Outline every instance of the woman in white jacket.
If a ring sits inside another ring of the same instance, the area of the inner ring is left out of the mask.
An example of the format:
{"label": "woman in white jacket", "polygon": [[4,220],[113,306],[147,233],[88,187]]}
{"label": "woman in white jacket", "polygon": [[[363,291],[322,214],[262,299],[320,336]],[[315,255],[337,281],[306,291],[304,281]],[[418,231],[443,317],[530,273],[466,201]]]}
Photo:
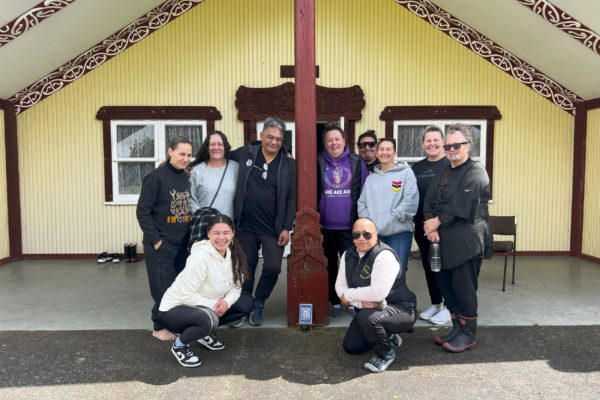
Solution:
{"label": "woman in white jacket", "polygon": [[412,242],[413,218],[417,211],[419,199],[417,184],[415,176],[411,168],[406,162],[396,163],[396,143],[394,139],[388,138],[381,138],[378,143],[376,153],[380,165],[375,167],[374,173],[368,176],[357,204],[359,217],[366,217],[374,221],[378,229],[379,239],[393,249],[397,255],[404,271],[408,270],[408,259]]}
{"label": "woman in white jacket", "polygon": [[251,296],[241,292],[243,281],[248,277],[246,257],[234,240],[234,229],[232,220],[225,215],[220,215],[208,220],[208,240],[199,241],[193,245],[184,270],[179,274],[174,282],[164,295],[159,308],[160,318],[170,331],[178,334],[172,345],[172,352],[180,364],[185,367],[198,367],[201,363],[190,347],[191,342],[196,341],[210,350],[222,350],[225,346],[215,338],[214,334],[218,326],[237,320],[251,311],[253,307],[253,300]]}

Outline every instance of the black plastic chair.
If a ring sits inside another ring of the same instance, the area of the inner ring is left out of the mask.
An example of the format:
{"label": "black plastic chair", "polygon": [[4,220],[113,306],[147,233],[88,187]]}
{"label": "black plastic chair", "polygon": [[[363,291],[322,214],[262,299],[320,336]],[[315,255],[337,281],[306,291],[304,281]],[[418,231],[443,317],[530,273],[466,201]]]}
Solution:
{"label": "black plastic chair", "polygon": [[504,267],[502,291],[505,291],[505,285],[508,255],[512,253],[513,264],[512,267],[512,283],[514,286],[515,280],[516,243],[517,231],[517,216],[489,216],[489,221],[490,229],[493,235],[497,235],[512,236],[512,240],[493,240],[493,249],[494,253],[503,253],[505,258],[504,263]]}

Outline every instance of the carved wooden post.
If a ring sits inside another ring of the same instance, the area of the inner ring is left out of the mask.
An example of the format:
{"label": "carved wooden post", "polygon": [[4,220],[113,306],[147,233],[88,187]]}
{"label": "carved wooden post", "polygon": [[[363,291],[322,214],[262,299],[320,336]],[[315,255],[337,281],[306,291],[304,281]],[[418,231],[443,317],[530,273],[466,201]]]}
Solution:
{"label": "carved wooden post", "polygon": [[292,253],[288,261],[288,326],[294,326],[298,321],[299,303],[313,303],[313,323],[317,325],[328,324],[328,301],[326,260],[323,254],[322,241],[319,222],[319,215],[316,211],[317,201],[316,174],[316,84],[315,61],[315,0],[295,0],[295,110],[296,138],[298,206],[292,244]]}

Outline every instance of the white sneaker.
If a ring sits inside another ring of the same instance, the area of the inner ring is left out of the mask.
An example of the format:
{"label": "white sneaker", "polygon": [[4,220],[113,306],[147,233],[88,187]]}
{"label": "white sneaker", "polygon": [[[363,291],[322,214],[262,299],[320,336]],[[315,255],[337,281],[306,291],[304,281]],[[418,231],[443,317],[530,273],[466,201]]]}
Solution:
{"label": "white sneaker", "polygon": [[447,323],[451,321],[451,317],[450,313],[448,309],[444,307],[444,308],[438,311],[434,316],[430,318],[430,322],[437,325],[442,325]]}
{"label": "white sneaker", "polygon": [[437,305],[430,305],[430,306],[419,314],[419,318],[425,320],[429,321],[432,317],[440,311],[440,310]]}

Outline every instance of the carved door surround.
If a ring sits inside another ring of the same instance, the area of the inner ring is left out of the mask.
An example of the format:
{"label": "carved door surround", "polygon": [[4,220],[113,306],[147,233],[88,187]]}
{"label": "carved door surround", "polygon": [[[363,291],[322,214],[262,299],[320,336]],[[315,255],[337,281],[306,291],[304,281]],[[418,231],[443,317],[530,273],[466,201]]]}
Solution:
{"label": "carved door surround", "polygon": [[[295,84],[290,81],[278,86],[266,88],[253,88],[242,86],[237,89],[235,105],[238,110],[237,118],[244,123],[244,143],[246,144],[256,139],[257,135],[256,123],[270,116],[277,117],[287,121],[295,121]],[[317,107],[317,121],[332,121],[344,116],[345,124],[344,129],[348,139],[347,145],[353,150],[355,139],[355,123],[362,118],[362,110],[365,106],[364,93],[360,86],[356,85],[345,88],[330,88],[317,85],[316,93]]]}

